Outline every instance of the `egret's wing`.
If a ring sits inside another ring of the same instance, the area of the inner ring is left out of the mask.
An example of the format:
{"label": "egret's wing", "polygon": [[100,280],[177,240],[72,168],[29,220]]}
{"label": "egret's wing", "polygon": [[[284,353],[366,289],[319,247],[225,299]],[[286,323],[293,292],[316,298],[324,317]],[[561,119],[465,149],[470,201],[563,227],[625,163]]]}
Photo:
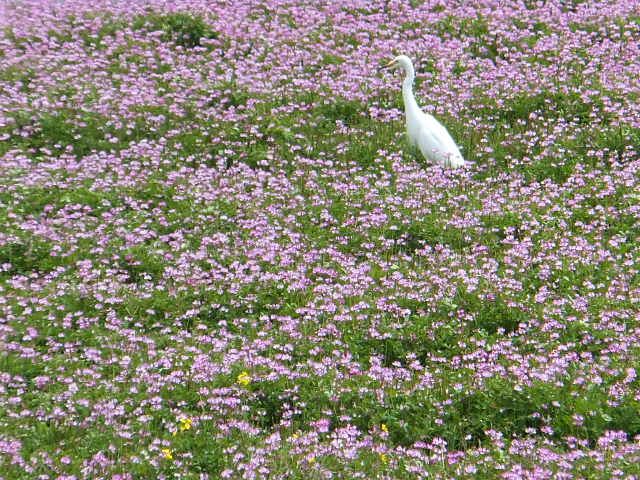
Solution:
{"label": "egret's wing", "polygon": [[418,146],[423,155],[432,161],[448,166],[452,166],[456,167],[465,164],[457,146],[445,127],[441,124],[432,116],[427,113],[421,119],[420,133],[418,136]]}
{"label": "egret's wing", "polygon": [[436,118],[431,115],[425,113],[426,124],[431,131],[432,131],[434,136],[437,137],[439,143],[445,151],[450,152],[459,152],[458,147],[448,131]]}
{"label": "egret's wing", "polygon": [[417,140],[419,149],[425,158],[431,161],[431,162],[443,164],[446,158],[446,153],[443,149],[443,145],[439,142],[439,138],[435,135],[433,131],[427,128],[422,128]]}

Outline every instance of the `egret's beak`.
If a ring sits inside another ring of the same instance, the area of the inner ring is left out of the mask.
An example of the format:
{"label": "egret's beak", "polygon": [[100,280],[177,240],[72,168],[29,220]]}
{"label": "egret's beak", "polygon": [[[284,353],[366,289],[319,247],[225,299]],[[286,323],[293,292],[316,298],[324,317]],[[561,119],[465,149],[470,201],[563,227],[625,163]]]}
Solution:
{"label": "egret's beak", "polygon": [[392,67],[396,64],[394,59],[388,63],[384,65],[383,66],[378,68],[378,71],[380,71],[391,68]]}

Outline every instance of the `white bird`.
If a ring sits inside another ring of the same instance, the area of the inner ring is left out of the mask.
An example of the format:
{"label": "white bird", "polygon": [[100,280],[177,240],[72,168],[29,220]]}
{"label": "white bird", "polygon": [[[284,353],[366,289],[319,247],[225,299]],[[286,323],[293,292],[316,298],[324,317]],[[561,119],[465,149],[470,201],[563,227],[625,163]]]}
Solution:
{"label": "white bird", "polygon": [[415,71],[411,59],[403,54],[396,57],[388,64],[381,68],[390,68],[398,65],[405,71],[405,77],[402,84],[402,91],[405,110],[407,135],[410,144],[418,148],[427,160],[445,166],[456,168],[466,163],[452,137],[443,125],[431,115],[422,111],[416,102],[413,92],[413,84],[415,76]]}

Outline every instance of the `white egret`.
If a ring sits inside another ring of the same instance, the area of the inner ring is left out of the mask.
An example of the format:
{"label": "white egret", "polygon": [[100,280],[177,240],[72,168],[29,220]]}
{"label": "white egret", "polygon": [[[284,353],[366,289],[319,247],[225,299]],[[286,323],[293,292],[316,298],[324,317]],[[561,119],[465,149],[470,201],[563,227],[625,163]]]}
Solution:
{"label": "white egret", "polygon": [[456,168],[466,163],[452,137],[443,125],[431,115],[422,111],[418,105],[413,93],[413,84],[415,76],[415,71],[411,59],[403,54],[396,57],[388,64],[381,68],[390,68],[398,65],[404,70],[405,76],[402,86],[402,91],[405,110],[407,135],[409,142],[412,146],[417,147],[427,160],[445,166]]}

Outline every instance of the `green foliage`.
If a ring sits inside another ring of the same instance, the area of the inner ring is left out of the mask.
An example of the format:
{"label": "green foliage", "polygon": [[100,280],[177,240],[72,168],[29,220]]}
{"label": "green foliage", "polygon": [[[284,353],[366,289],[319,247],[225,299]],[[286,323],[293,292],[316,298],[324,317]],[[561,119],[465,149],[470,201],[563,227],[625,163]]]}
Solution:
{"label": "green foliage", "polygon": [[135,19],[132,26],[133,30],[146,29],[149,31],[163,31],[163,41],[173,41],[178,45],[188,48],[193,48],[201,45],[202,39],[215,39],[220,35],[208,25],[203,17],[189,13],[183,12],[176,12],[164,15],[156,13],[152,13],[144,16],[140,16]]}
{"label": "green foliage", "polygon": [[152,253],[148,245],[141,244],[130,248],[121,253],[121,268],[128,273],[129,281],[133,283],[138,283],[147,280],[159,281],[162,276],[166,263],[164,259]]}
{"label": "green foliage", "polygon": [[280,422],[283,416],[285,404],[290,403],[290,399],[288,399],[286,394],[283,394],[282,390],[273,388],[268,385],[261,384],[261,391],[257,394],[255,399],[252,404],[254,423],[258,426],[270,430],[275,428]]}
{"label": "green foliage", "polygon": [[0,264],[10,263],[12,267],[4,274],[9,273],[13,274],[18,273],[26,274],[34,272],[49,272],[59,265],[61,261],[56,257],[51,256],[52,243],[39,237],[30,235],[25,235],[21,241],[13,243],[13,242],[0,245]]}
{"label": "green foliage", "polygon": [[[561,388],[548,383],[536,382],[529,386],[517,385],[503,378],[493,378],[488,380],[482,388],[472,391],[460,391],[456,400],[444,408],[443,424],[435,421],[439,416],[434,405],[438,403],[429,391],[421,390],[408,394],[388,389],[386,403],[381,407],[372,394],[360,396],[357,400],[348,396],[342,398],[343,403],[354,406],[351,411],[360,429],[367,431],[383,423],[388,426],[393,444],[407,446],[419,441],[428,441],[436,436],[446,440],[448,448],[458,450],[489,441],[485,432],[492,430],[500,433],[505,439],[524,436],[529,428],[536,431],[545,426],[552,426],[553,437],[562,438],[573,436],[589,440],[592,444],[608,430],[620,430],[632,436],[640,432],[640,422],[637,417],[638,404],[628,403],[613,407],[606,404],[607,395],[604,389],[583,396],[571,397]],[[576,426],[572,414],[582,413],[586,420],[583,426]]]}
{"label": "green foliage", "polygon": [[452,15],[447,15],[432,26],[434,30],[439,36],[450,36],[456,38],[472,37],[479,38],[485,36],[489,31],[489,27],[486,18],[480,15],[474,18],[462,18]]}
{"label": "green foliage", "polygon": [[[422,157],[404,146],[402,122],[371,119],[367,103],[338,96],[324,87],[300,92],[256,93],[236,79],[187,88],[212,90],[211,96],[181,102],[170,62],[154,64],[138,49],[146,32],[190,51],[171,52],[202,71],[212,52],[197,48],[219,34],[198,14],[150,12],[127,20],[97,16],[91,27],[49,32],[62,43],[82,37],[81,49],[103,49],[109,38],[130,27],[137,31],[112,56],[138,68],[166,94],[167,104],[130,106],[127,127],[116,126],[108,114],[90,113],[101,92],[92,91],[78,109],[73,102],[83,91],[64,85],[46,92],[53,99],[67,97],[68,105],[55,111],[8,110],[0,156],[15,149],[28,156],[33,165],[7,169],[0,193],[0,222],[5,227],[0,262],[12,266],[0,275],[5,344],[42,354],[58,349],[40,364],[9,350],[0,353],[0,372],[21,378],[5,387],[23,400],[25,411],[46,412],[57,399],[70,395],[67,384],[55,380],[41,390],[32,387],[38,376],[63,377],[76,364],[113,388],[86,388],[80,377],[72,420],[86,423],[98,402],[114,399],[141,414],[122,427],[145,442],[166,442],[195,479],[202,473],[216,479],[229,464],[232,446],[251,453],[269,435],[278,433],[285,445],[271,465],[273,476],[306,479],[316,475],[298,457],[286,458],[290,432],[315,433],[311,421],[329,418],[329,433],[317,433],[323,442],[336,429],[349,424],[376,440],[382,423],[389,429],[387,446],[408,446],[442,437],[451,451],[491,446],[487,430],[499,431],[507,442],[514,438],[565,440],[569,435],[593,444],[609,429],[640,435],[640,403],[629,394],[612,402],[609,390],[618,378],[580,384],[586,364],[576,361],[556,380],[541,381],[513,371],[512,350],[503,355],[503,341],[536,370],[537,355],[562,355],[563,349],[603,361],[612,372],[630,367],[611,348],[618,329],[633,330],[636,305],[631,295],[614,284],[622,262],[635,260],[640,229],[633,209],[638,196],[622,183],[602,197],[592,194],[613,162],[627,163],[640,143],[640,128],[619,121],[611,106],[638,99],[617,97],[596,79],[583,75],[579,61],[562,67],[575,70],[567,83],[545,90],[523,86],[510,92],[475,90],[462,110],[438,116],[475,164],[470,185],[467,174],[435,172],[433,180],[420,171]],[[159,454],[132,442],[124,447],[116,427],[92,425],[79,429],[62,421],[32,422],[14,415],[1,420],[7,436],[24,441],[22,456],[47,450],[55,461],[66,452],[75,452],[67,473],[82,476],[79,459],[103,452],[143,459],[126,470],[135,478],[173,477],[177,464],[160,457],[157,468],[146,460]],[[531,16],[506,26],[527,31],[510,45],[494,34],[492,18],[444,16],[433,28],[445,41],[455,38],[467,49],[449,62],[438,63],[426,53],[417,70],[431,74],[421,87],[456,93],[458,79],[476,74],[479,66],[525,52],[554,27]],[[116,154],[138,140],[163,141],[158,168],[143,182],[111,191],[90,182],[73,183],[73,172],[48,170],[45,164],[69,148],[79,160],[97,150]],[[59,210],[73,205],[91,208],[82,232],[99,226],[104,243],[79,235],[72,256],[51,256],[54,247],[66,246],[23,229],[24,222],[41,221],[63,234],[75,217]],[[253,380],[245,386],[236,380],[240,361],[228,371],[214,372],[202,385],[193,380],[194,354],[216,362],[251,353]],[[582,191],[569,189],[551,205],[526,205],[519,188],[561,185],[582,168],[593,174]],[[563,254],[561,228],[613,253],[616,259],[593,263],[570,261]],[[252,259],[246,247],[264,232],[266,243],[292,243],[293,256],[257,262],[256,272],[242,270]],[[0,72],[0,80],[30,97],[42,76],[28,65],[14,65]],[[227,394],[240,419],[261,430],[259,434],[221,432],[218,389]],[[345,53],[317,52],[315,63],[301,66],[307,76],[322,69],[339,76]],[[278,368],[311,372],[330,355],[346,359],[324,375],[273,379]],[[464,277],[495,265],[496,275],[515,280],[512,292],[481,277],[473,289]],[[387,475],[377,455],[360,454],[359,475]],[[504,257],[523,240],[531,241],[530,258],[542,257],[520,271],[517,256]],[[371,98],[371,110],[403,107],[399,91]],[[177,411],[198,418],[197,428],[170,435]],[[309,283],[291,290],[280,275],[285,261]],[[244,163],[255,171],[239,200],[231,195]],[[612,309],[616,309],[629,316],[607,329],[593,321]],[[8,46],[24,53],[33,39],[7,32]],[[21,185],[31,169],[49,175],[47,186]],[[352,271],[367,285],[346,297],[341,293]],[[532,300],[543,285],[560,301],[540,306]],[[474,208],[505,193],[490,215],[474,216]],[[79,348],[99,348],[105,365],[77,356]],[[228,237],[228,248],[204,247],[203,238],[219,234]],[[295,26],[294,15],[264,12],[264,19]],[[129,66],[111,65],[107,71],[117,88]],[[381,210],[387,218],[371,226],[356,217]],[[580,320],[571,301],[587,293],[590,299]],[[202,197],[189,182],[204,179],[216,184]],[[92,275],[86,280],[75,267],[78,260],[92,260]],[[572,127],[547,146],[544,140],[564,121]],[[493,371],[481,372],[472,355],[491,357]],[[318,459],[318,469],[344,468],[335,457]],[[383,381],[367,370],[376,359],[388,370]],[[362,39],[348,32],[335,41],[356,48]],[[543,54],[524,57],[534,70],[549,61]],[[33,299],[21,298],[24,280],[38,286]],[[422,299],[403,281],[434,289]],[[154,233],[139,243],[131,234],[139,228]],[[551,333],[539,327],[548,316],[558,321]],[[265,232],[248,226],[254,218],[269,225]],[[186,376],[158,387],[154,381],[175,375]],[[577,30],[598,33],[598,25],[572,25]],[[150,382],[129,384],[137,373],[150,376]],[[365,8],[346,10],[352,15],[380,14]],[[165,237],[175,232],[177,248],[167,248]],[[340,261],[315,261],[336,251]],[[407,31],[421,27],[410,19],[401,27]],[[153,394],[160,407],[141,406]],[[271,197],[254,202],[256,188]],[[450,466],[428,465],[452,476]],[[233,121],[215,118],[215,111],[224,111]],[[295,332],[284,328],[287,319],[295,319]],[[334,304],[318,305],[328,291]],[[448,6],[429,6],[433,13],[444,13]],[[28,327],[38,329],[38,337],[29,340]],[[627,238],[613,247],[606,244],[615,237]],[[604,223],[599,208],[613,211]],[[345,269],[334,275],[313,269]],[[99,301],[102,288],[112,297]],[[33,475],[52,475],[43,467]],[[233,62],[253,53],[250,47]],[[392,373],[400,366],[407,378]],[[419,383],[433,374],[432,385]],[[585,96],[584,85],[597,94]],[[552,250],[558,260],[546,262]]]}
{"label": "green foliage", "polygon": [[214,90],[223,92],[224,96],[221,101],[227,107],[235,107],[247,105],[248,100],[250,100],[252,96],[245,88],[241,86],[234,80],[220,82],[214,86]]}
{"label": "green foliage", "polygon": [[32,90],[30,86],[32,80],[36,78],[36,72],[31,68],[21,65],[14,65],[3,68],[0,72],[0,81],[18,84],[21,92],[28,93]]}
{"label": "green foliage", "polygon": [[330,102],[325,101],[316,108],[317,113],[323,117],[328,123],[328,127],[332,129],[335,127],[335,124],[338,120],[348,126],[354,126],[360,121],[366,111],[366,107],[356,100],[349,100],[342,98],[337,98]]}
{"label": "green foliage", "polygon": [[486,215],[482,219],[484,230],[482,237],[483,243],[490,246],[494,249],[498,250],[502,248],[501,242],[509,236],[519,239],[522,235],[520,228],[522,224],[522,218],[515,212],[511,212],[507,211],[500,215]]}
{"label": "green foliage", "polygon": [[26,358],[22,358],[12,353],[6,352],[0,354],[0,371],[5,372],[11,375],[15,375],[23,378],[27,380],[30,380],[40,375],[44,374],[46,370],[44,365]]}
{"label": "green foliage", "polygon": [[501,110],[499,119],[508,124],[512,125],[519,120],[529,121],[532,113],[536,113],[546,118],[562,118],[574,120],[579,124],[583,124],[591,122],[590,115],[593,109],[593,105],[586,104],[577,92],[569,93],[552,93],[545,92],[532,95],[524,93],[509,100]]}
{"label": "green foliage", "polygon": [[459,289],[457,295],[454,300],[458,307],[465,311],[473,314],[474,318],[472,324],[473,332],[478,331],[484,334],[494,334],[501,330],[506,334],[512,333],[518,329],[519,324],[529,319],[528,315],[520,309],[507,304],[503,298],[499,295],[494,298],[490,298]]}
{"label": "green foliage", "polygon": [[216,428],[208,422],[204,422],[198,426],[197,431],[191,430],[181,433],[177,437],[174,446],[177,452],[187,452],[193,456],[191,460],[192,468],[195,474],[206,474],[210,476],[218,476],[225,466],[224,443],[214,438],[218,432]]}
{"label": "green foliage", "polygon": [[403,241],[400,248],[408,253],[411,253],[418,249],[428,246],[445,245],[455,251],[460,252],[469,246],[471,242],[464,230],[444,224],[441,218],[435,213],[418,219],[406,226],[386,232],[385,237],[393,239],[403,237]]}
{"label": "green foliage", "polygon": [[[75,118],[70,112],[58,113],[43,113],[37,116],[24,112],[14,115],[15,124],[12,129],[32,131],[33,133],[25,138],[21,136],[14,136],[14,143],[19,145],[26,149],[34,149],[39,152],[44,149],[59,153],[69,145],[73,146],[73,151],[81,156],[100,149],[107,149],[111,146],[105,139],[104,120],[94,115],[87,114],[79,118]],[[0,153],[4,148],[0,146]]]}
{"label": "green foliage", "polygon": [[640,128],[630,126],[625,124],[622,124],[617,127],[613,127],[600,129],[595,132],[589,138],[585,139],[586,145],[590,148],[611,152],[615,154],[617,160],[621,160],[622,156],[631,152],[640,144]]}
{"label": "green foliage", "polygon": [[325,53],[322,60],[322,64],[325,65],[339,65],[343,63],[344,63],[344,59],[338,56],[327,53]]}

